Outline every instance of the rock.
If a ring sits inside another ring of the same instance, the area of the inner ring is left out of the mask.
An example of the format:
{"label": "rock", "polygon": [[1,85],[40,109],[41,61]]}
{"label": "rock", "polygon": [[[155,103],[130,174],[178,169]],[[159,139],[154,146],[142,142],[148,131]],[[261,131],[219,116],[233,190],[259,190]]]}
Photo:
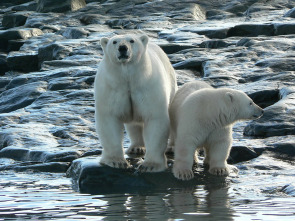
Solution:
{"label": "rock", "polygon": [[295,143],[275,143],[277,144],[273,144],[273,146],[266,149],[268,150],[274,153],[275,153],[276,156],[282,159],[293,160],[295,159]]}
{"label": "rock", "polygon": [[83,28],[68,28],[64,30],[62,34],[65,38],[72,39],[76,39],[83,38],[88,37],[86,36],[90,33]]}
{"label": "rock", "polygon": [[265,137],[280,136],[291,135],[295,135],[295,127],[293,126],[295,123],[295,110],[293,107],[293,103],[292,101],[295,97],[294,89],[290,88],[284,88],[280,90],[281,100],[273,105],[266,108],[264,113],[262,117],[249,123],[244,129],[244,135],[248,136]]}
{"label": "rock", "polygon": [[64,45],[56,43],[52,43],[38,48],[38,59],[40,64],[44,61],[59,60],[68,56],[71,51],[72,51],[71,47],[68,47]]}
{"label": "rock", "polygon": [[271,68],[275,71],[294,71],[295,69],[295,58],[291,57],[287,56],[289,57],[278,57],[268,58],[258,61],[255,65],[263,67],[267,67]]}
{"label": "rock", "polygon": [[12,7],[12,11],[36,11],[37,7],[37,2],[33,1],[28,1],[30,2],[25,3]]}
{"label": "rock", "polygon": [[290,196],[293,196],[294,198],[295,194],[295,185],[291,183],[289,184],[288,184],[283,187],[282,186],[281,192],[282,192]]}
{"label": "rock", "polygon": [[235,164],[241,162],[251,160],[258,157],[261,153],[262,152],[257,152],[253,149],[248,147],[242,146],[233,146],[231,150],[229,158],[228,158],[227,162],[231,164]]}
{"label": "rock", "polygon": [[[170,169],[163,172],[155,173],[138,173],[134,168],[126,169],[118,169],[98,164],[99,157],[96,158],[92,157],[85,157],[73,161],[67,173],[68,177],[72,178],[74,184],[77,188],[77,190],[83,193],[100,194],[115,193],[138,192],[144,190],[150,190],[162,188],[192,187],[196,185],[202,185],[206,182],[224,182],[225,178],[211,175],[207,172],[202,172],[195,170],[195,176],[192,180],[184,182],[176,179],[173,175]],[[231,168],[231,174],[237,174],[237,168]],[[136,161],[132,161],[131,164],[136,164]]]}
{"label": "rock", "polygon": [[29,72],[36,71],[39,69],[38,66],[38,55],[36,52],[32,52],[28,51],[29,52],[10,52],[7,57],[7,64],[10,69],[16,71],[25,72]]}
{"label": "rock", "polygon": [[40,82],[36,82],[23,85],[5,91],[0,94],[0,113],[6,113],[17,110],[21,108],[23,108],[31,104],[45,91],[47,87],[47,83],[42,81]]}
{"label": "rock", "polygon": [[69,11],[75,11],[86,6],[86,4],[85,0],[65,0],[62,2],[61,2],[58,0],[39,0],[37,4],[37,11],[40,12],[56,12],[61,13]]}
{"label": "rock", "polygon": [[284,17],[288,17],[295,18],[295,8],[292,8],[292,9],[285,13],[284,16]]}
{"label": "rock", "polygon": [[230,44],[222,40],[208,40],[210,41],[205,41],[200,44],[199,46],[202,48],[212,48],[216,49],[219,48],[228,47],[229,45]]}
{"label": "rock", "polygon": [[202,70],[203,63],[208,60],[210,59],[206,58],[190,58],[192,59],[188,59],[184,61],[174,64],[173,65],[174,68],[178,70],[181,69],[190,69],[201,72]]}
{"label": "rock", "polygon": [[[7,64],[6,56],[1,56],[0,54],[0,75],[4,75],[9,69],[8,65]],[[1,88],[1,85],[0,87]],[[0,90],[1,92],[1,89]]]}
{"label": "rock", "polygon": [[274,34],[277,35],[286,35],[295,34],[295,24],[293,23],[289,23],[287,24],[274,24],[275,31]]}
{"label": "rock", "polygon": [[24,25],[27,19],[31,13],[17,12],[13,13],[8,13],[3,16],[2,25],[2,26],[6,28],[6,29],[15,27],[22,26]]}
{"label": "rock", "polygon": [[26,40],[9,40],[8,43],[7,50],[5,51],[9,52],[14,51],[19,51],[22,46],[24,45],[25,41]]}
{"label": "rock", "polygon": [[274,26],[271,24],[240,24],[242,25],[237,25],[229,29],[227,33],[227,37],[238,36],[244,36],[242,37],[250,36],[252,37],[262,35],[269,36],[273,36],[275,33]]}
{"label": "rock", "polygon": [[274,104],[280,100],[280,94],[278,89],[273,89],[275,90],[266,90],[255,92],[247,95],[254,101],[254,102],[260,106],[260,107],[265,108]]}
{"label": "rock", "polygon": [[11,40],[23,39],[25,40],[34,36],[38,36],[43,34],[43,33],[40,29],[34,28],[15,28],[7,30],[3,31],[0,31],[0,49],[4,49],[5,50],[7,49],[8,41]]}

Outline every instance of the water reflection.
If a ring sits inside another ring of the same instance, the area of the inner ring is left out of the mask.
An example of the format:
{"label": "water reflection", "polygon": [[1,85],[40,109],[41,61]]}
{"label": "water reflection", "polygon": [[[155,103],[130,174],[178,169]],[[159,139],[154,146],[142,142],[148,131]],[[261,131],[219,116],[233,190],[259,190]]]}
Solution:
{"label": "water reflection", "polygon": [[123,196],[118,195],[109,197],[105,196],[104,198],[107,202],[108,207],[105,207],[105,216],[104,220],[116,220],[120,217],[128,219],[143,220],[172,220],[176,219],[181,220],[188,220],[201,218],[203,220],[233,220],[233,211],[230,205],[230,198],[228,194],[228,186],[212,185],[200,185],[189,188],[182,189],[178,188],[176,189],[160,190],[153,192],[148,192],[137,194],[127,194]]}

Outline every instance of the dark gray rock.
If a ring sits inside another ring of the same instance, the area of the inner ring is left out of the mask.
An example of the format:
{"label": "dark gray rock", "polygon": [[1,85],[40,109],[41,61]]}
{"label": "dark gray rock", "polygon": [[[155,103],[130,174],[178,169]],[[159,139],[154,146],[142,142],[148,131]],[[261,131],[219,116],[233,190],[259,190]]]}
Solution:
{"label": "dark gray rock", "polygon": [[9,39],[8,44],[6,51],[8,52],[15,51],[19,51],[22,46],[24,45],[25,41],[26,40],[10,40]]}
{"label": "dark gray rock", "polygon": [[10,52],[7,57],[7,64],[10,69],[16,71],[25,72],[29,72],[36,71],[39,69],[38,64],[38,54],[35,52],[31,52],[27,51],[29,52]]}
{"label": "dark gray rock", "polygon": [[18,87],[10,89],[5,91],[0,94],[0,113],[6,113],[17,110],[21,108],[23,108],[31,104],[45,91],[47,87],[47,83],[45,82],[36,82],[34,83],[33,83],[22,85]]}
{"label": "dark gray rock", "polygon": [[72,50],[71,48],[61,44],[56,43],[52,43],[38,48],[38,59],[40,64],[44,61],[59,60],[69,55],[69,54]]}
{"label": "dark gray rock", "polygon": [[258,91],[247,95],[252,99],[252,100],[262,108],[265,108],[274,104],[280,100],[280,94],[278,89],[274,89],[276,90],[266,90]]}
{"label": "dark gray rock", "polygon": [[286,23],[288,24],[274,24],[275,31],[274,34],[277,35],[286,35],[295,34],[295,24],[293,23],[294,24],[290,23]]}
{"label": "dark gray rock", "polygon": [[68,28],[62,31],[62,35],[66,38],[71,39],[76,39],[83,38],[88,37],[86,36],[90,33],[83,28]]}
{"label": "dark gray rock", "polygon": [[37,4],[37,11],[40,12],[56,12],[61,13],[69,11],[73,11],[77,10],[86,6],[86,4],[85,0],[65,0],[61,2],[62,1],[56,0],[39,0]]}
{"label": "dark gray rock", "polygon": [[43,33],[40,29],[34,28],[14,28],[12,29],[7,30],[3,31],[0,31],[0,49],[2,49],[6,50],[8,45],[8,41],[10,40],[25,39],[32,38],[30,37],[42,35]]}
{"label": "dark gray rock", "polygon": [[215,49],[219,48],[228,47],[230,44],[222,40],[207,40],[209,41],[205,41],[200,44],[199,47],[204,48],[211,48]]}
{"label": "dark gray rock", "polygon": [[25,12],[27,13],[21,12],[16,12],[14,13],[8,13],[3,16],[2,25],[2,26],[6,28],[6,29],[15,27],[22,26],[24,25],[27,19],[31,13]]}
{"label": "dark gray rock", "polygon": [[6,56],[0,56],[0,75],[4,75],[9,69],[8,65],[7,64]]}
{"label": "dark gray rock", "polygon": [[259,119],[253,121],[247,125],[244,129],[244,134],[247,136],[265,137],[280,136],[291,135],[295,135],[295,111],[292,107],[293,103],[292,101],[295,97],[294,89],[290,88],[283,88],[280,92],[281,100],[273,105],[266,108],[263,116]]}
{"label": "dark gray rock", "polygon": [[173,64],[173,67],[178,70],[181,69],[189,69],[201,72],[202,71],[203,63],[208,60],[211,60],[207,58],[192,58],[184,61],[178,62],[180,63]]}
{"label": "dark gray rock", "polygon": [[36,11],[37,7],[37,3],[34,1],[30,1],[26,3],[25,3],[12,7],[12,11]]}
{"label": "dark gray rock", "polygon": [[284,16],[284,17],[288,17],[295,18],[295,8],[292,8],[292,9],[285,13]]}
{"label": "dark gray rock", "polygon": [[280,159],[293,160],[295,159],[295,144],[294,142],[292,143],[279,143],[273,144],[273,146],[266,149],[268,150],[274,153],[275,153],[276,157],[279,157]]}
{"label": "dark gray rock", "polygon": [[237,25],[229,29],[227,33],[227,37],[238,36],[244,36],[242,37],[251,36],[251,37],[263,35],[268,36],[272,36],[275,34],[274,25],[270,24],[240,24],[242,25]]}
{"label": "dark gray rock", "polygon": [[240,163],[238,162],[248,161],[258,157],[262,152],[263,151],[257,151],[256,153],[255,149],[243,146],[233,146],[231,150],[230,155],[227,161],[228,163],[233,164]]}
{"label": "dark gray rock", "polygon": [[[225,178],[211,175],[207,172],[203,172],[201,168],[195,168],[195,176],[192,180],[184,182],[176,179],[173,175],[170,169],[163,172],[155,173],[138,173],[134,168],[126,169],[118,169],[98,164],[99,158],[89,157],[91,158],[83,158],[73,161],[67,173],[67,176],[72,178],[74,184],[77,188],[77,191],[84,193],[100,194],[115,193],[138,192],[146,190],[160,189],[163,188],[192,187],[196,185],[203,185],[208,182],[224,182]],[[234,167],[231,167],[231,173],[236,174],[238,170]],[[131,162],[134,166],[136,164],[136,160]]]}

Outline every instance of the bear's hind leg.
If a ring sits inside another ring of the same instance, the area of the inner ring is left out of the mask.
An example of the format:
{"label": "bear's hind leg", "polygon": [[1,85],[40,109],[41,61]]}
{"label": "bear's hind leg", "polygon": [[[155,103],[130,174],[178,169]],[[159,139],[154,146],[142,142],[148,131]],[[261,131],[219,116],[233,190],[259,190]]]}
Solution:
{"label": "bear's hind leg", "polygon": [[229,170],[227,164],[227,159],[229,155],[232,143],[231,130],[231,128],[224,128],[221,130],[217,131],[217,133],[215,133],[211,134],[210,138],[209,151],[208,149],[209,155],[209,173],[216,175],[225,176],[229,174]]}
{"label": "bear's hind leg", "polygon": [[143,125],[138,123],[127,123],[129,124],[125,124],[125,127],[129,136],[131,143],[129,147],[125,152],[127,153],[125,154],[144,154],[145,152],[144,142],[142,132],[143,134]]}

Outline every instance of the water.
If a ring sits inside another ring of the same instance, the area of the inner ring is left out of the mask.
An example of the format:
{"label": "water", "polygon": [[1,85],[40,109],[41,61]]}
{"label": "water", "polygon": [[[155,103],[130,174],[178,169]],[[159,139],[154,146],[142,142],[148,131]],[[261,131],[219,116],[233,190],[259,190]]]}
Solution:
{"label": "water", "polygon": [[189,188],[160,189],[135,193],[97,195],[83,194],[74,191],[70,179],[63,174],[53,173],[35,173],[31,172],[21,173],[16,173],[12,171],[1,171],[0,176],[0,220],[106,220],[203,220],[208,221],[225,220],[295,220],[295,198],[281,191],[284,180],[292,181],[288,174],[275,175],[269,172],[252,174],[252,171],[242,170],[238,176],[226,178],[225,183],[209,183],[205,185],[199,185]]}

